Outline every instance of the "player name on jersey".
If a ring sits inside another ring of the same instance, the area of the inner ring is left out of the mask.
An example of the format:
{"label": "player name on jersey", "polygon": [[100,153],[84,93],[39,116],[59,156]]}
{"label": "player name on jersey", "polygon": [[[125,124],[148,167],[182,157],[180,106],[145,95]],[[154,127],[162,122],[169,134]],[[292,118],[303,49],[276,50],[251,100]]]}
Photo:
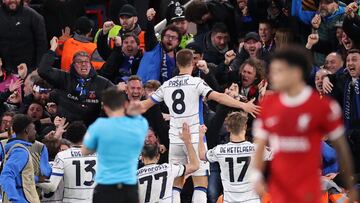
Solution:
{"label": "player name on jersey", "polygon": [[237,146],[239,147],[231,146],[223,146],[219,147],[219,153],[222,154],[233,154],[246,153],[250,153],[255,152],[255,147],[253,146],[249,146],[249,145],[247,146]]}
{"label": "player name on jersey", "polygon": [[174,87],[182,86],[184,85],[188,85],[189,78],[178,78],[175,80],[170,80],[169,82],[169,86]]}
{"label": "player name on jersey", "polygon": [[137,175],[140,176],[138,175],[143,175],[148,173],[152,173],[156,172],[163,171],[169,168],[169,165],[154,165],[153,167],[145,168],[143,168],[139,169]]}

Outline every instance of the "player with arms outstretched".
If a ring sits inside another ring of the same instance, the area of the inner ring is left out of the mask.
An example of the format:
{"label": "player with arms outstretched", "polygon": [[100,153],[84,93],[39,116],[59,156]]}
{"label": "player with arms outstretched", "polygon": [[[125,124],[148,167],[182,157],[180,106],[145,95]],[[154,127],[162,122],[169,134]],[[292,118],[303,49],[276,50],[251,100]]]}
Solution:
{"label": "player with arms outstretched", "polygon": [[281,50],[274,54],[270,66],[270,83],[272,87],[277,93],[268,96],[263,100],[262,105],[264,109],[254,124],[253,128],[258,148],[255,153],[253,180],[259,194],[263,194],[265,189],[265,184],[262,177],[263,163],[263,153],[265,145],[269,143],[273,153],[273,157],[270,169],[270,176],[268,182],[272,202],[277,203],[319,203],[321,198],[320,176],[321,156],[320,146],[322,137],[326,134],[337,151],[346,187],[349,191],[349,197],[355,197],[356,193],[353,187],[351,158],[346,141],[343,135],[344,131],[341,109],[337,103],[331,99],[326,97],[321,100],[317,93],[310,87],[305,82],[311,67],[309,53],[301,47],[293,45]]}
{"label": "player with arms outstretched", "polygon": [[140,203],[153,203],[157,202],[164,203],[172,203],[172,190],[175,177],[180,177],[195,172],[199,167],[199,162],[195,151],[192,145],[191,140],[191,136],[189,126],[184,122],[181,135],[181,139],[183,140],[186,147],[189,160],[189,163],[185,165],[170,164],[166,163],[162,164],[157,164],[160,157],[159,150],[159,146],[157,143],[153,144],[145,144],[145,145],[142,151],[142,161],[146,165],[138,170],[139,195]]}
{"label": "player with arms outstretched", "polygon": [[[142,111],[145,111],[155,104],[159,103],[164,101],[169,109],[170,115],[170,125],[169,136],[170,140],[169,161],[172,164],[187,164],[186,148],[183,142],[178,136],[184,122],[190,126],[191,140],[197,152],[198,144],[200,124],[203,124],[202,112],[203,98],[209,100],[213,100],[221,104],[232,107],[241,109],[253,115],[259,113],[260,108],[253,104],[253,100],[247,103],[236,100],[225,94],[214,91],[200,78],[191,76],[193,69],[193,54],[191,50],[183,49],[176,54],[176,63],[179,70],[180,74],[167,81],[148,99],[142,102]],[[207,177],[209,168],[208,163],[200,162],[200,168],[192,174],[194,185],[193,202],[201,203],[207,201],[206,195],[207,189]],[[180,194],[184,181],[182,177],[176,179],[174,183],[173,202],[176,203],[180,202]],[[205,61],[199,61],[196,65],[201,68],[207,65]]]}

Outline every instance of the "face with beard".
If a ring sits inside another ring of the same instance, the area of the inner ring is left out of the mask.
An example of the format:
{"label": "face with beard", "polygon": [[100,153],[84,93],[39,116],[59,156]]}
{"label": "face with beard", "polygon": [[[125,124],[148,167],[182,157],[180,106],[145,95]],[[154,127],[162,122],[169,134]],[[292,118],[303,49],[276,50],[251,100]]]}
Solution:
{"label": "face with beard", "polygon": [[178,33],[174,31],[170,30],[167,30],[164,35],[161,42],[162,42],[163,48],[164,48],[166,52],[170,52],[177,48],[179,44],[178,35]]}
{"label": "face with beard", "polygon": [[135,26],[138,20],[138,18],[136,17],[127,16],[125,15],[126,16],[121,16],[119,17],[120,23],[123,29],[129,31],[133,29],[134,29]]}
{"label": "face with beard", "polygon": [[124,39],[122,45],[122,51],[125,55],[129,57],[130,56],[134,56],[138,53],[139,47],[134,38],[135,37],[128,37]]}
{"label": "face with beard", "polygon": [[321,1],[319,5],[319,13],[321,17],[323,17],[330,16],[336,9],[337,4],[334,1],[333,3],[329,3],[325,1]]}
{"label": "face with beard", "polygon": [[180,20],[175,20],[173,23],[173,25],[177,27],[180,31],[183,34],[181,35],[185,35],[186,34],[188,30],[188,26],[189,24],[187,20],[183,19],[178,19]]}
{"label": "face with beard", "polygon": [[21,0],[3,0],[3,2],[8,10],[13,11],[14,11],[18,10],[19,6],[20,8]]}
{"label": "face with beard", "polygon": [[260,46],[261,48],[261,43],[253,39],[251,39],[247,40],[244,44],[244,48],[246,52],[247,51],[251,57],[256,57],[257,53],[259,49]]}
{"label": "face with beard", "polygon": [[360,54],[358,53],[349,53],[347,57],[347,68],[349,73],[352,78],[356,78],[360,77]]}

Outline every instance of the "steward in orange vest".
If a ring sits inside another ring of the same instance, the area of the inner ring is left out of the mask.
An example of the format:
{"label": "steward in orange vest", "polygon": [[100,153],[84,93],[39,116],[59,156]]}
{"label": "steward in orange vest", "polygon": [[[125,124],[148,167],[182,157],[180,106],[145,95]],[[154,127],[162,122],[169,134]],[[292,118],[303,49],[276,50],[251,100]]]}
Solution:
{"label": "steward in orange vest", "polygon": [[91,58],[91,62],[96,71],[101,68],[105,62],[98,53],[96,44],[91,41],[93,40],[89,37],[92,31],[93,23],[86,17],[80,17],[75,24],[75,33],[73,38],[66,40],[63,46],[62,54],[61,59],[61,69],[67,72],[69,72],[72,63],[73,57],[75,53],[81,51],[85,51]]}

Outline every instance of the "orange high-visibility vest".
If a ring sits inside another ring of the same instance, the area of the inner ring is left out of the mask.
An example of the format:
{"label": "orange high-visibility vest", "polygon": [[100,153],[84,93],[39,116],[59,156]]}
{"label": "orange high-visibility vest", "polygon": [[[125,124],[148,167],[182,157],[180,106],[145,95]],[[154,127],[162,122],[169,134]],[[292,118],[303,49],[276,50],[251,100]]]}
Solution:
{"label": "orange high-visibility vest", "polygon": [[[91,57],[95,50],[96,50],[97,46],[95,43],[89,42],[82,42],[78,41],[73,38],[69,38],[71,39],[66,40],[63,47],[61,62],[61,69],[65,71],[69,72],[73,57],[74,54],[79,51],[84,51],[88,53],[90,57]],[[95,61],[91,60],[91,62],[93,66],[96,70],[100,69],[105,62],[103,61]]]}

